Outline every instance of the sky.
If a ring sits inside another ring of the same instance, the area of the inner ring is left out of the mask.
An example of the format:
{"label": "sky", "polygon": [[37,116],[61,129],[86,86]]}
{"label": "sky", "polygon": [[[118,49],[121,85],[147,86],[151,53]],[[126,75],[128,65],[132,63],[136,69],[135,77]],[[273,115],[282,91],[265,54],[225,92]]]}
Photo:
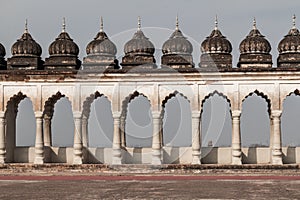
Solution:
{"label": "sky", "polygon": [[[213,0],[209,1],[191,0],[187,1],[173,0],[154,0],[150,1],[136,0],[121,1],[111,0],[88,0],[84,1],[74,0],[54,0],[50,1],[42,0],[28,0],[24,1],[8,0],[2,2],[0,16],[1,21],[0,42],[6,47],[7,57],[11,57],[10,50],[12,44],[23,34],[25,19],[28,19],[28,25],[29,31],[33,37],[41,46],[43,50],[42,58],[48,57],[48,48],[62,30],[62,17],[66,18],[66,30],[78,45],[80,49],[80,61],[86,54],[85,49],[87,44],[94,38],[99,30],[100,16],[104,17],[104,30],[117,46],[118,50],[117,56],[120,61],[123,54],[123,45],[130,39],[137,28],[137,19],[139,15],[142,20],[142,29],[145,34],[154,44],[156,48],[155,58],[160,64],[161,48],[163,42],[167,40],[175,28],[175,17],[179,16],[179,28],[193,45],[194,51],[193,56],[195,64],[199,64],[200,50],[200,43],[210,34],[214,27],[215,16],[218,15],[219,28],[232,44],[233,48],[233,65],[236,66],[239,54],[238,46],[250,31],[252,27],[253,18],[256,17],[257,27],[261,33],[266,36],[272,47],[273,64],[276,66],[277,52],[277,46],[279,42],[288,32],[292,25],[292,18],[293,14],[300,18],[300,1],[294,0],[285,1],[269,0],[254,0],[250,1],[234,0],[219,1]],[[219,107],[213,107],[211,101],[203,112],[209,116],[202,127],[204,144],[215,138],[223,138],[219,135],[224,131],[230,137],[231,127],[226,104],[218,103]],[[260,108],[257,99],[252,101],[252,106],[244,108],[250,110],[254,107],[258,110],[251,116],[246,115],[241,117],[252,119],[252,127],[261,128],[262,132],[268,132],[269,126],[255,126],[256,122],[263,118],[264,125],[268,123],[268,116],[257,114],[262,110],[266,109],[264,101]],[[134,131],[132,135],[138,134],[140,123],[147,128],[147,132],[151,133],[151,127],[147,127],[152,120],[146,115],[143,122],[135,121],[135,125],[128,123]],[[252,132],[260,131],[244,128],[247,123],[243,122],[241,128],[248,133],[241,136],[251,145]],[[186,119],[190,111],[184,113],[179,110],[180,118],[168,119],[169,127],[180,122],[181,117]],[[184,104],[184,100],[178,99],[168,106],[174,109]],[[219,121],[223,119],[225,130],[212,124],[212,119]],[[256,136],[257,141],[262,141],[262,145],[267,145],[268,133],[264,136]],[[224,138],[223,142],[212,141],[214,144],[227,145],[231,142]],[[296,129],[297,121],[292,125],[285,125],[285,127],[294,127],[287,130],[292,133]],[[133,112],[130,119],[141,119],[139,115]],[[295,112],[289,116],[293,119],[300,117]],[[189,125],[177,129],[183,133]],[[93,115],[95,124],[101,116]],[[300,28],[300,19],[296,18],[296,26]],[[63,128],[59,131],[57,127],[57,132],[72,132],[72,130],[67,131]],[[101,128],[111,133],[112,127]],[[164,138],[166,143],[170,143],[173,138]],[[61,106],[65,109],[71,111],[69,106]],[[25,126],[19,124],[19,132]],[[23,121],[29,115],[23,114]],[[283,117],[286,124],[291,122]],[[174,116],[175,114],[169,111],[169,116]],[[101,117],[110,115],[109,111]],[[205,138],[207,130],[211,133]],[[186,138],[183,134],[178,140]],[[22,103],[30,106],[30,102]],[[219,109],[223,110],[220,116]],[[146,103],[142,101],[137,105]],[[96,125],[90,129],[96,129]],[[25,109],[21,106],[19,110]],[[184,144],[189,145],[186,140]],[[186,125],[191,121],[187,120]],[[299,101],[294,99],[294,103]],[[147,112],[147,107],[143,112]],[[292,113],[294,109],[289,109]],[[219,101],[216,97],[215,101]],[[23,111],[26,113],[31,111]]]}

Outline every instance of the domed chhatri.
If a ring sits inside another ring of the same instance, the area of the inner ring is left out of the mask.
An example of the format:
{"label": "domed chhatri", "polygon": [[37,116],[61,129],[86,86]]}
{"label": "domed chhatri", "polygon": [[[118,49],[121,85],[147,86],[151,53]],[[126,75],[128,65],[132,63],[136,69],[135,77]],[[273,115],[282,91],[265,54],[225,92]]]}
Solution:
{"label": "domed chhatri", "polygon": [[4,46],[0,43],[0,70],[5,70],[6,68],[6,64],[7,64],[5,60],[6,51]]}
{"label": "domed chhatri", "polygon": [[63,26],[62,31],[59,35],[55,40],[55,41],[51,43],[49,47],[49,51],[50,57],[46,58],[44,66],[46,67],[44,68],[50,70],[55,69],[79,69],[81,65],[81,61],[78,59],[79,49],[79,48],[75,42],[74,42],[66,31],[65,19],[63,17]]}
{"label": "domed chhatri", "polygon": [[208,37],[202,42],[201,47],[201,53],[199,67],[208,67],[227,68],[232,68],[232,56],[231,54],[232,50],[232,46],[230,42],[222,34],[218,27],[218,20],[216,15],[215,23],[215,27],[214,29]]}
{"label": "domed chhatri", "polygon": [[296,17],[294,14],[293,19],[293,25],[286,36],[280,41],[278,47],[279,55],[277,61],[277,67],[300,67],[300,35],[299,31],[296,27],[296,22],[295,24]]}
{"label": "domed chhatri", "polygon": [[271,49],[271,45],[259,31],[256,26],[256,22],[254,18],[253,24],[253,28],[248,35],[240,44],[239,48],[241,53],[239,58],[238,67],[245,68],[253,67],[256,68],[271,68],[272,66],[272,57],[270,53]]}
{"label": "domed chhatri", "polygon": [[174,68],[189,68],[194,67],[193,60],[192,56],[193,48],[192,44],[184,37],[182,33],[179,29],[178,17],[176,17],[176,28],[175,30],[167,41],[163,43],[162,50],[163,55],[161,58],[162,67],[164,67],[168,66]]}
{"label": "domed chhatri", "polygon": [[93,70],[111,68],[118,68],[118,62],[116,58],[117,49],[115,44],[111,41],[103,30],[103,18],[101,17],[100,31],[97,34],[93,41],[92,41],[87,45],[86,50],[87,55],[83,60],[83,69],[89,69]]}
{"label": "domed chhatri", "polygon": [[122,59],[122,61],[121,65],[125,68],[139,66],[139,68],[156,68],[154,54],[155,50],[154,46],[151,42],[144,34],[141,29],[141,21],[139,16],[138,21],[138,29],[133,36],[133,38],[127,42],[124,46],[124,51],[125,55]]}
{"label": "domed chhatri", "polygon": [[41,59],[42,49],[40,45],[34,40],[28,31],[28,27],[26,19],[25,26],[25,30],[20,39],[19,39],[12,45],[11,49],[12,57],[8,59],[8,69],[40,69],[42,66],[43,62]]}

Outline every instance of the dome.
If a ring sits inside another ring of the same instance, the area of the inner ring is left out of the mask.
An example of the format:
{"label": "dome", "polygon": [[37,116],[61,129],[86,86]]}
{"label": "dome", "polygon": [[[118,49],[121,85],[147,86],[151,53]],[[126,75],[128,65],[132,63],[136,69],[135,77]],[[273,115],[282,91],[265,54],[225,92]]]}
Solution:
{"label": "dome", "polygon": [[256,23],[254,19],[253,28],[244,40],[241,42],[239,47],[241,55],[242,54],[247,54],[256,53],[265,54],[269,54],[271,50],[271,46],[269,42],[265,38],[259,31],[256,27]]}
{"label": "dome", "polygon": [[232,51],[232,47],[231,43],[227,40],[225,36],[223,36],[221,32],[218,28],[218,22],[216,18],[215,24],[215,28],[207,38],[202,42],[201,47],[201,52],[204,53],[229,53],[229,55]]}
{"label": "dome", "polygon": [[12,45],[11,52],[13,56],[35,56],[40,57],[42,53],[42,49],[40,45],[35,41],[29,33],[28,30],[27,25],[27,21],[25,25],[25,30],[23,34],[20,39],[19,39]]}
{"label": "dome", "polygon": [[171,54],[191,54],[193,50],[193,47],[191,43],[184,37],[182,33],[179,29],[178,24],[178,20],[177,18],[176,25],[176,29],[167,41],[165,42],[164,43],[162,47],[162,51],[164,55]]}
{"label": "dome", "polygon": [[0,42],[0,57],[4,57],[6,54],[5,48]]}
{"label": "dome", "polygon": [[100,30],[97,34],[93,41],[92,41],[87,45],[86,50],[87,55],[111,55],[115,56],[117,52],[117,49],[115,44],[111,41],[109,39],[105,32],[103,30],[103,21],[101,17],[101,26]]}
{"label": "dome", "polygon": [[73,41],[69,35],[65,30],[65,22],[63,25],[63,30],[55,40],[55,41],[50,44],[49,48],[49,52],[50,56],[69,55],[74,56],[78,56],[79,52],[79,48],[75,42],[73,42]]}
{"label": "dome", "polygon": [[140,18],[139,17],[138,29],[133,36],[132,39],[127,42],[124,46],[124,53],[126,54],[130,54],[153,55],[155,51],[154,45],[152,43],[144,34],[141,30]]}
{"label": "dome", "polygon": [[287,53],[300,53],[300,33],[298,29],[296,28],[295,23],[295,15],[293,18],[293,26],[288,33],[279,43],[278,48],[278,50],[280,54]]}

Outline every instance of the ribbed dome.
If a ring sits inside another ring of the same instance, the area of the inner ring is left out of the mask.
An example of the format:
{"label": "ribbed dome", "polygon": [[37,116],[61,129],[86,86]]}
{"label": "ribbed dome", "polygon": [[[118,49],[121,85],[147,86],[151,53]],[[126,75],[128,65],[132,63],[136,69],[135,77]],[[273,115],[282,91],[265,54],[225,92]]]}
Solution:
{"label": "ribbed dome", "polygon": [[265,53],[269,54],[271,50],[271,46],[269,42],[265,38],[259,31],[256,27],[256,23],[254,20],[253,28],[244,40],[241,42],[239,47],[240,51],[241,54],[256,53],[260,53],[264,54]]}
{"label": "ribbed dome", "polygon": [[0,57],[4,57],[6,55],[6,51],[4,46],[0,43]]}
{"label": "ribbed dome", "polygon": [[278,50],[280,54],[287,53],[300,53],[300,33],[298,29],[296,28],[295,23],[295,15],[293,18],[293,26],[285,37],[280,41],[278,46]]}
{"label": "ribbed dome", "polygon": [[117,52],[117,49],[115,44],[109,40],[109,39],[105,32],[101,29],[96,36],[93,41],[92,41],[87,45],[86,49],[86,53],[89,55],[111,55],[115,56]]}
{"label": "ribbed dome", "polygon": [[172,34],[169,39],[165,42],[164,43],[162,47],[162,51],[164,55],[171,54],[191,54],[193,51],[193,47],[191,43],[185,38],[180,30],[179,30],[178,26],[178,22],[177,20],[176,29]]}
{"label": "ribbed dome", "polygon": [[23,34],[20,39],[19,39],[13,44],[11,48],[11,52],[13,56],[36,56],[40,57],[42,53],[42,49],[40,45],[36,42],[28,32],[27,26],[26,24],[25,30]]}
{"label": "ribbed dome", "polygon": [[152,43],[144,34],[139,28],[137,32],[134,35],[132,39],[127,42],[124,46],[124,53],[127,54],[132,54],[153,55],[155,51],[154,45]]}
{"label": "ribbed dome", "polygon": [[225,36],[223,36],[220,30],[216,27],[208,37],[202,42],[201,47],[201,52],[204,53],[231,53],[232,51],[232,47],[231,43],[227,40]]}
{"label": "ribbed dome", "polygon": [[71,39],[68,33],[63,31],[64,32],[61,32],[54,42],[51,43],[49,47],[49,54],[52,55],[70,55],[77,56],[79,53],[79,48],[75,42]]}

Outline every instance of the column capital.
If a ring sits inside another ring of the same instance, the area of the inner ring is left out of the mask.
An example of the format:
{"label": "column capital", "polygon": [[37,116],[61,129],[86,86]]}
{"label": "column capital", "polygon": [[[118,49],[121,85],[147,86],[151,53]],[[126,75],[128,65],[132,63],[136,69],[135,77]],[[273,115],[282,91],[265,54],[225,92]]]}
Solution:
{"label": "column capital", "polygon": [[120,118],[121,116],[121,112],[119,111],[116,111],[112,112],[113,119],[114,118]]}
{"label": "column capital", "polygon": [[192,111],[192,118],[200,118],[201,112],[202,111]]}
{"label": "column capital", "polygon": [[73,117],[76,119],[80,119],[82,117],[82,113],[79,111],[73,111]]}
{"label": "column capital", "polygon": [[271,116],[273,117],[277,117],[277,118],[281,117],[282,111],[280,110],[271,110]]}
{"label": "column capital", "polygon": [[241,111],[239,110],[233,110],[232,113],[232,117],[240,117],[241,115]]}
{"label": "column capital", "polygon": [[5,112],[4,111],[0,111],[0,118],[4,118],[5,116]]}
{"label": "column capital", "polygon": [[42,118],[43,116],[43,112],[41,111],[35,111],[34,115],[35,113],[35,118]]}
{"label": "column capital", "polygon": [[161,117],[161,111],[152,111],[152,118],[155,119],[160,119]]}

